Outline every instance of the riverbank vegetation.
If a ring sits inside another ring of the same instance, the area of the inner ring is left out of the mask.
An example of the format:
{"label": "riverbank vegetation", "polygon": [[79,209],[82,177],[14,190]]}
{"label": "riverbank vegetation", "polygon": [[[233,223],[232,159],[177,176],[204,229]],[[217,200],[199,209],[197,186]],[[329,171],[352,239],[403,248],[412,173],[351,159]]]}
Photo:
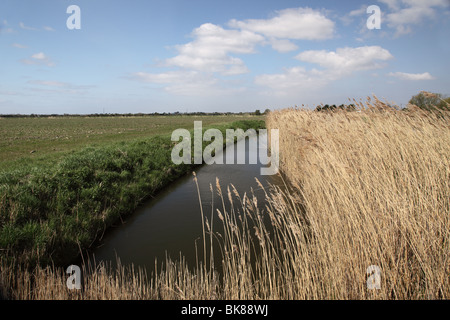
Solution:
{"label": "riverbank vegetation", "polygon": [[[170,123],[165,129],[167,133],[115,142],[103,142],[99,145],[75,149],[63,156],[43,158],[36,162],[31,162],[0,172],[0,254],[6,259],[13,259],[15,264],[31,267],[38,265],[44,266],[51,264],[62,266],[74,260],[81,251],[89,247],[112,225],[120,221],[128,214],[132,212],[146,199],[171,182],[194,169],[194,165],[175,165],[170,158],[173,146],[170,129],[178,123]],[[223,119],[215,119],[218,124],[213,125],[224,134],[226,129],[235,129],[262,128],[265,122],[261,120],[248,118],[244,120],[225,123]],[[182,119],[187,129],[193,126],[194,118]],[[109,124],[110,130],[117,130],[113,125]],[[213,119],[208,119],[210,128]],[[114,123],[118,119],[111,119]]]}
{"label": "riverbank vegetation", "polygon": [[[450,295],[450,140],[449,112],[443,110],[438,114],[411,106],[408,111],[400,111],[374,98],[364,104],[355,102],[355,109],[338,108],[325,113],[294,108],[270,112],[266,119],[267,129],[280,128],[280,165],[287,182],[286,188],[273,187],[266,190],[265,208],[261,210],[253,194],[241,194],[231,186],[221,186],[220,181],[210,190],[221,195],[222,202],[211,212],[198,212],[204,222],[203,238],[199,248],[199,262],[196,268],[188,268],[182,257],[177,261],[164,261],[156,274],[148,275],[124,265],[115,270],[109,269],[107,265],[85,266],[84,290],[70,291],[65,286],[67,277],[61,268],[38,268],[32,272],[22,272],[18,278],[5,263],[1,271],[5,296],[18,299],[448,299]],[[222,262],[219,274],[213,256],[219,256]]]}

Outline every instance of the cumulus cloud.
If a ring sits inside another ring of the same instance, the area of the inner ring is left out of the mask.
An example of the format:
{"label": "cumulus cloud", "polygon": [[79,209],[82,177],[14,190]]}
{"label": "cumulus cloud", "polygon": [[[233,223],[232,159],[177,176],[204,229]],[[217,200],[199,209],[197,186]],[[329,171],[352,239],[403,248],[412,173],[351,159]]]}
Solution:
{"label": "cumulus cloud", "polygon": [[210,23],[206,23],[193,30],[191,34],[193,40],[185,44],[173,47],[179,52],[176,56],[166,59],[160,65],[176,69],[165,72],[157,73],[136,72],[127,78],[146,83],[162,84],[166,92],[179,95],[218,94],[230,90],[221,88],[224,80],[216,76],[223,77],[245,74],[249,71],[243,60],[235,55],[256,53],[256,46],[262,44],[266,41],[264,37],[249,31],[241,30],[232,30]]}
{"label": "cumulus cloud", "polygon": [[221,26],[206,22],[191,32],[192,41],[174,47],[177,52],[176,56],[163,60],[160,66],[177,69],[160,73],[148,73],[140,72],[134,73],[128,78],[147,83],[163,84],[168,92],[180,94],[193,93],[217,92],[223,89],[228,93],[230,89],[224,89],[225,77],[245,74],[250,71],[242,59],[242,55],[248,55],[257,53],[257,47],[269,45],[278,52],[289,52],[299,48],[294,41],[299,40],[321,40],[333,37],[335,30],[334,22],[325,17],[324,13],[308,8],[296,8],[277,11],[274,16],[268,19],[251,19],[239,21],[234,19],[229,21],[226,27]]}
{"label": "cumulus cloud", "polygon": [[335,51],[317,50],[304,51],[297,55],[295,58],[301,61],[317,64],[327,69],[340,70],[346,73],[350,73],[359,70],[365,70],[379,68],[383,66],[379,61],[385,61],[393,58],[389,51],[378,46],[363,46],[365,47],[349,48],[351,47],[339,48]]}
{"label": "cumulus cloud", "polygon": [[287,39],[283,39],[271,38],[269,41],[273,49],[277,51],[282,53],[287,52],[293,51],[299,48],[298,47],[298,46],[289,40]]}
{"label": "cumulus cloud", "polygon": [[399,0],[377,0],[382,3],[383,3],[388,6],[388,8],[392,9],[393,10],[398,10],[399,8]]}
{"label": "cumulus cloud", "polygon": [[234,57],[230,54],[249,54],[255,52],[255,46],[264,41],[263,37],[252,32],[235,30],[227,30],[219,26],[207,22],[192,32],[193,41],[183,45],[179,45],[175,47],[179,54],[176,56],[165,61],[165,66],[172,66],[200,71],[217,72],[226,75],[232,75],[246,73],[248,70],[243,62],[240,58]]}
{"label": "cumulus cloud", "polygon": [[[398,37],[413,32],[415,27],[416,27],[424,22],[431,22],[437,17],[438,11],[446,9],[450,6],[450,0],[377,0],[381,5],[381,20],[382,24],[381,28],[384,30],[393,30],[392,37]],[[366,26],[367,17],[367,11],[368,4],[359,7],[351,11],[339,19],[346,25],[349,25],[355,18],[359,17],[360,21],[359,27],[361,28],[360,33],[367,33],[368,30]],[[387,33],[383,32],[381,34],[385,35]]]}
{"label": "cumulus cloud", "polygon": [[391,72],[387,75],[394,77],[396,77],[403,80],[411,80],[415,81],[424,80],[431,80],[435,79],[430,73],[426,72],[422,73],[418,73],[414,74],[415,73],[394,72]]}
{"label": "cumulus cloud", "polygon": [[387,5],[391,11],[385,15],[385,20],[388,26],[396,31],[395,35],[398,36],[412,32],[414,26],[421,23],[426,20],[432,20],[436,15],[438,10],[449,6],[449,0],[429,0],[425,1],[421,0],[378,0]]}
{"label": "cumulus cloud", "polygon": [[268,74],[257,76],[254,81],[258,85],[270,88],[273,92],[281,95],[291,93],[292,90],[300,90],[305,87],[309,91],[321,88],[332,81],[336,81],[357,71],[376,69],[384,66],[380,61],[386,61],[393,58],[389,51],[378,46],[365,46],[354,48],[339,48],[335,51],[317,50],[311,50],[302,52],[296,56],[296,59],[313,64],[318,65],[323,69],[314,68],[310,70],[301,67],[286,68],[282,74]]}
{"label": "cumulus cloud", "polygon": [[334,33],[334,22],[327,18],[321,12],[308,8],[292,8],[278,11],[276,16],[270,19],[249,19],[244,21],[230,20],[229,26],[258,33],[270,38],[292,39],[303,40],[319,40],[328,39],[332,37]]}

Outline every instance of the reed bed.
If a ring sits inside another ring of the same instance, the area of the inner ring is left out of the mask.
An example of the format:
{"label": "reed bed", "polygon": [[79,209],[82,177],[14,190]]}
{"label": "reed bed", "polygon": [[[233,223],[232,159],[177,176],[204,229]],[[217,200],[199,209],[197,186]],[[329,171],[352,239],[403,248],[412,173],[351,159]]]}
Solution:
{"label": "reed bed", "polygon": [[[385,299],[447,299],[450,295],[450,162],[450,140],[449,113],[436,113],[424,112],[412,106],[407,110],[400,111],[390,107],[375,97],[364,105],[360,103],[358,112],[339,111],[328,113],[291,109],[272,113],[267,120],[267,128],[284,128],[280,132],[280,160],[283,171],[300,193],[311,236],[307,246],[308,254],[301,253],[296,257],[302,262],[294,279],[304,282],[299,288],[301,297],[349,299],[362,299],[375,297]],[[379,266],[381,281],[379,290],[367,290],[366,269],[372,265]]]}
{"label": "reed bed", "polygon": [[[219,180],[210,190],[220,195],[221,202],[210,212],[199,212],[203,224],[203,237],[198,248],[198,262],[196,268],[188,267],[181,256],[178,261],[166,260],[155,274],[148,276],[139,270],[122,266],[114,271],[102,265],[84,269],[83,289],[75,292],[66,288],[64,270],[53,268],[39,268],[32,272],[21,272],[19,277],[7,266],[0,264],[0,279],[4,297],[18,299],[275,299],[391,299],[395,300],[450,299],[450,130],[447,113],[433,114],[411,108],[405,112],[389,107],[375,97],[355,111],[316,112],[294,108],[269,113],[266,122],[268,129],[280,128],[280,166],[287,181],[285,188],[272,186],[266,190],[263,207],[254,193],[240,194],[232,185],[222,188]],[[372,265],[379,271],[379,287],[370,287]],[[263,188],[257,180],[256,188]]]}

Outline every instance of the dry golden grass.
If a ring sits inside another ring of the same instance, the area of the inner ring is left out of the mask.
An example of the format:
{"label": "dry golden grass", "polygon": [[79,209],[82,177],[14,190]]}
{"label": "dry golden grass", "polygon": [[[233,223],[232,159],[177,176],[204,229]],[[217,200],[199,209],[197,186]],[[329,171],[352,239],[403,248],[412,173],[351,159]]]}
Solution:
{"label": "dry golden grass", "polygon": [[[223,191],[218,180],[211,192],[218,192],[222,199],[215,211],[198,213],[203,220],[204,237],[199,248],[199,262],[195,270],[189,270],[182,258],[177,262],[167,260],[158,273],[148,278],[140,271],[122,267],[114,272],[103,266],[84,269],[84,289],[75,293],[65,288],[66,276],[62,270],[48,268],[17,274],[4,264],[0,264],[0,284],[4,296],[16,299],[450,299],[450,132],[448,112],[437,115],[418,110],[400,111],[389,108],[375,98],[355,112],[338,111],[329,113],[295,109],[287,109],[270,113],[267,119],[267,129],[280,128],[280,167],[294,188],[266,190],[265,208],[261,210],[253,194],[240,194],[230,185]],[[367,268],[372,265],[378,266],[381,272],[380,289],[367,289]]]}
{"label": "dry golden grass", "polygon": [[317,281],[306,282],[315,298],[357,299],[372,297],[373,293],[367,290],[365,280],[367,266],[376,265],[381,268],[381,289],[375,291],[376,297],[386,299],[425,299],[450,298],[450,203],[450,140],[449,113],[437,115],[418,110],[400,111],[389,108],[376,98],[360,108],[359,112],[344,112],[322,113],[291,109],[272,113],[267,120],[267,128],[280,128],[280,156],[281,168],[301,193],[304,209],[312,237],[309,247],[308,261],[299,270],[300,274],[306,274],[301,269],[306,268]]}

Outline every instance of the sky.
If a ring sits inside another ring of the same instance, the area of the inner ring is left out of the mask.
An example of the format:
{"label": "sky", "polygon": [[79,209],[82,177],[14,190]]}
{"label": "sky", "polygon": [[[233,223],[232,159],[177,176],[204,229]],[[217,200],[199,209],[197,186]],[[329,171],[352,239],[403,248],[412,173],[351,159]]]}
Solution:
{"label": "sky", "polygon": [[[65,114],[183,112],[238,112],[295,107],[315,108],[319,104],[349,104],[352,100],[363,101],[374,95],[384,101],[404,107],[412,96],[423,90],[450,96],[450,0],[371,0],[367,1],[233,0],[167,0],[163,1],[141,0],[0,0],[0,114]],[[75,4],[80,11],[67,10]]]}

